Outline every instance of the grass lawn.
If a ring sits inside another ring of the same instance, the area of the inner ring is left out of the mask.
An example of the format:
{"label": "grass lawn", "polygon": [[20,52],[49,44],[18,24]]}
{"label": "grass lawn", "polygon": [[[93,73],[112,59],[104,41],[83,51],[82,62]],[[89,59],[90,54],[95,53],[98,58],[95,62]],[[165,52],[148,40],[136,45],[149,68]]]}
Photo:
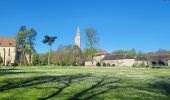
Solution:
{"label": "grass lawn", "polygon": [[86,100],[90,99],[92,100],[96,99],[107,100],[170,100],[170,69],[165,69],[167,68],[162,69],[140,68],[106,68],[84,67],[55,67],[49,66],[51,67],[0,67],[0,100],[44,100],[48,99],[53,100]]}

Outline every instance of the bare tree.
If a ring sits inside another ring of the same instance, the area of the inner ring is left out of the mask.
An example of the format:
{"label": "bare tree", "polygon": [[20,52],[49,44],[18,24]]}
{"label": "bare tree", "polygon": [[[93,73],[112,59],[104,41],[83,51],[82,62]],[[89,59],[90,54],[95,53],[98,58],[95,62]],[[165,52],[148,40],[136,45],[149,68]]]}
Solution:
{"label": "bare tree", "polygon": [[93,64],[93,58],[96,52],[96,50],[99,40],[97,36],[97,33],[95,29],[91,28],[87,28],[85,31],[86,35],[86,44],[88,49],[89,49],[91,58],[92,66]]}

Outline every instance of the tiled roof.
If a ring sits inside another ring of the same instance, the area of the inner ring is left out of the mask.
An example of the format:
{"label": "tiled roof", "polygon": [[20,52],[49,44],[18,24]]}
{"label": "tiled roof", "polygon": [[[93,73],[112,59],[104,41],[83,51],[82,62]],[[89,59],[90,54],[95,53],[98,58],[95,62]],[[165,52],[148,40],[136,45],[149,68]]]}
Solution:
{"label": "tiled roof", "polygon": [[0,37],[0,47],[15,47],[16,45],[16,39],[15,38],[5,37]]}
{"label": "tiled roof", "polygon": [[136,56],[135,61],[146,61],[149,60],[145,57],[137,57]]}
{"label": "tiled roof", "polygon": [[109,53],[106,51],[100,51],[96,53],[96,56],[104,55],[108,55]]}
{"label": "tiled roof", "polygon": [[154,61],[163,60],[161,61],[166,60],[170,60],[170,55],[168,54],[162,54],[158,55],[153,55],[148,58],[152,61]]}
{"label": "tiled roof", "polygon": [[113,60],[126,59],[135,59],[127,54],[109,54],[111,55],[107,55],[102,59],[105,60]]}

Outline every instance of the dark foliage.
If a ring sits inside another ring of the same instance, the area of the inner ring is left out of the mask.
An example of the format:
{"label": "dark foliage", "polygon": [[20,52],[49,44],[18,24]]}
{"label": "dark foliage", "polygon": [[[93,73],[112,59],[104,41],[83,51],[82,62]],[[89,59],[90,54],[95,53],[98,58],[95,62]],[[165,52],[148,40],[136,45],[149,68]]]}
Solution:
{"label": "dark foliage", "polygon": [[46,35],[45,37],[44,35],[43,43],[48,45],[51,46],[53,44],[51,43],[55,43],[53,42],[58,38],[55,36],[50,36]]}

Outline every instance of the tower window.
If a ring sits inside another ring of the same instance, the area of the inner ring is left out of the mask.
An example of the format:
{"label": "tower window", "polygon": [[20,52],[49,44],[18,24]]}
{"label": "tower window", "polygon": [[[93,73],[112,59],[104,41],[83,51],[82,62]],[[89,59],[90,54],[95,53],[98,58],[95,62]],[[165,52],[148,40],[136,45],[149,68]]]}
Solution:
{"label": "tower window", "polygon": [[0,44],[1,46],[1,42]]}

